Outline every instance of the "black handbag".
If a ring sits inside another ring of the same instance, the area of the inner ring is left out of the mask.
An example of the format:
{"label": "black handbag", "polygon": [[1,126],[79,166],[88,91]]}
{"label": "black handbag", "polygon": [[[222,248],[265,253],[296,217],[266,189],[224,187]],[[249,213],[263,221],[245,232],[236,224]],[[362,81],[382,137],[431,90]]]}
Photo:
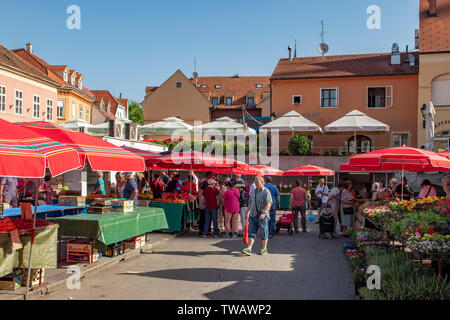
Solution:
{"label": "black handbag", "polygon": [[353,206],[351,207],[344,207],[343,210],[343,214],[346,215],[350,215],[354,214],[354,208]]}

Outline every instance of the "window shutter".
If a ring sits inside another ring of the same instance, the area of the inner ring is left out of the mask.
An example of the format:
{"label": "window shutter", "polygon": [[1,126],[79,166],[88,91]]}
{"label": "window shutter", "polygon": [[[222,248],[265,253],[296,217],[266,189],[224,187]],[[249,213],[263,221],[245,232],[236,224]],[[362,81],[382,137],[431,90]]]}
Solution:
{"label": "window shutter", "polygon": [[340,101],[339,96],[339,89],[337,86],[336,91],[336,107],[337,107],[341,106],[339,104],[339,99]]}
{"label": "window shutter", "polygon": [[130,123],[125,123],[125,138],[126,140],[130,140],[131,134],[130,129],[131,131],[131,128]]}
{"label": "window shutter", "polygon": [[113,120],[109,120],[109,125],[108,136],[113,137],[114,137],[115,130],[114,129],[115,125],[115,121]]}
{"label": "window shutter", "polygon": [[393,107],[393,87],[391,84],[390,86],[386,86],[386,104],[387,108],[389,108]]}

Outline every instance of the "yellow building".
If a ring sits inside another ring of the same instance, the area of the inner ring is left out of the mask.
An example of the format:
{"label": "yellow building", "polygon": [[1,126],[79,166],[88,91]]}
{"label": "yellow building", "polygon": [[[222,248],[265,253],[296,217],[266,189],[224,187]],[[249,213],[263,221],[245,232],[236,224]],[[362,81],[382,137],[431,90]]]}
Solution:
{"label": "yellow building", "polygon": [[27,48],[16,49],[11,51],[23,59],[55,81],[59,84],[57,95],[57,122],[62,123],[73,120],[79,119],[91,123],[92,111],[92,104],[94,101],[94,95],[89,89],[83,86],[83,75],[74,70],[70,70],[67,65],[50,65],[41,58],[33,54],[32,45],[27,43]]}
{"label": "yellow building", "polygon": [[419,76],[418,109],[418,146],[425,145],[426,141],[426,136],[424,122],[421,112],[422,107],[432,101],[436,110],[435,121],[435,134],[434,143],[436,152],[440,152],[450,150],[450,9],[450,1],[446,0],[420,0],[420,20],[419,59],[420,63]]}

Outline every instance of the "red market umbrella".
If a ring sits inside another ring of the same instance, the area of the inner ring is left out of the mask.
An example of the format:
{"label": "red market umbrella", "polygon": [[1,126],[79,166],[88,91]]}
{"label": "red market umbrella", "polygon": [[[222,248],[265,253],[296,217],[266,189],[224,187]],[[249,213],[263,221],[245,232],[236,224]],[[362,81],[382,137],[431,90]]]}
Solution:
{"label": "red market umbrella", "polygon": [[160,161],[161,160],[157,160],[157,158],[161,157],[161,154],[157,152],[150,151],[138,149],[126,146],[122,146],[122,148],[132,153],[140,156],[144,158],[145,163],[147,170],[164,170],[161,167],[154,165]]}
{"label": "red market umbrella", "polygon": [[308,166],[297,167],[284,172],[282,175],[285,176],[331,176],[335,174],[336,173],[332,170],[326,168],[310,165],[306,165]]}
{"label": "red market umbrella", "polygon": [[349,164],[353,166],[361,167],[367,170],[370,170],[377,167],[389,171],[400,171],[425,172],[446,171],[450,171],[450,160],[436,153],[430,151],[408,147],[395,147],[397,148],[382,149],[362,154],[360,154],[350,158]]}
{"label": "red market umbrella", "polygon": [[370,168],[365,168],[357,166],[353,166],[348,163],[346,163],[340,165],[340,171],[349,172],[382,172],[387,171],[380,167],[373,167],[369,169]]}
{"label": "red market umbrella", "polygon": [[53,177],[80,167],[80,162],[75,149],[21,127],[16,124],[0,119],[0,176],[31,178],[43,178],[47,167]]}
{"label": "red market umbrella", "polygon": [[271,167],[263,165],[253,165],[249,167],[252,169],[254,169],[259,172],[259,175],[268,176],[279,176],[283,175],[284,172],[278,169]]}
{"label": "red market umbrella", "polygon": [[239,164],[236,160],[220,156],[212,155],[210,154],[192,151],[187,152],[173,153],[156,158],[157,162],[156,161],[156,165],[168,169],[192,170],[203,171],[213,171],[213,169],[222,168],[239,168]]}
{"label": "red market umbrella", "polygon": [[30,130],[38,134],[57,141],[67,146],[77,149],[81,164],[80,169],[84,167],[86,161],[89,162],[93,171],[120,171],[141,172],[145,171],[145,163],[142,157],[125,150],[99,138],[83,133],[61,127],[52,123],[44,122],[31,122],[29,123],[17,123],[22,127]]}

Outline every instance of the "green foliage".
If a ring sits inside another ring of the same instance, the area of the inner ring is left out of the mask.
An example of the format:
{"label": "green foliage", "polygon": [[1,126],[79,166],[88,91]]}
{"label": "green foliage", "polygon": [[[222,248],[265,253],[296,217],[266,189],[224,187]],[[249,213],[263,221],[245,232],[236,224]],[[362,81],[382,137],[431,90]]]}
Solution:
{"label": "green foliage", "polygon": [[135,101],[131,101],[131,102],[128,107],[129,120],[139,124],[139,125],[143,125],[144,123],[144,112],[142,108],[139,104],[139,103]]}
{"label": "green foliage", "polygon": [[450,284],[445,277],[442,281],[435,273],[427,270],[421,265],[410,260],[408,254],[400,250],[384,251],[386,250],[366,250],[367,265],[376,265],[380,267],[381,273],[381,290],[370,290],[366,287],[360,288],[359,293],[362,298],[368,300],[446,300],[450,299]]}
{"label": "green foliage", "polygon": [[292,155],[297,156],[306,156],[310,154],[311,146],[311,141],[305,136],[295,135],[290,141],[288,147],[289,150]]}

